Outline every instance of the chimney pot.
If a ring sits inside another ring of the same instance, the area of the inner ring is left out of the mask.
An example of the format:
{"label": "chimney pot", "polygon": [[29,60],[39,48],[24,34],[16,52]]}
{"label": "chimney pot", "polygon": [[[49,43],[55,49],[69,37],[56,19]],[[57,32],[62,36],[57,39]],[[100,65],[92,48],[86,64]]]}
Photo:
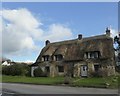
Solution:
{"label": "chimney pot", "polygon": [[109,36],[110,36],[110,30],[107,26],[106,31],[106,35]]}
{"label": "chimney pot", "polygon": [[78,37],[79,40],[83,39],[82,38],[82,34],[79,34]]}
{"label": "chimney pot", "polygon": [[46,40],[45,44],[46,46],[51,42],[49,40]]}

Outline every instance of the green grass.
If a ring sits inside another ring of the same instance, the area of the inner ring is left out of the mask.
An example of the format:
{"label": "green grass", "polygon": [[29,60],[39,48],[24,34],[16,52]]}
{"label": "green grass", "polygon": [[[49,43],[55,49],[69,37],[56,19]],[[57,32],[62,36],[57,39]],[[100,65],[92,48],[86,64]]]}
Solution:
{"label": "green grass", "polygon": [[16,83],[25,83],[38,84],[43,84],[50,85],[59,84],[63,82],[64,78],[62,77],[54,77],[56,78],[48,77],[32,77],[18,76],[3,76],[2,78],[2,82]]}
{"label": "green grass", "polygon": [[74,82],[70,85],[73,86],[78,86],[81,87],[79,86],[86,87],[93,87],[106,88],[118,88],[118,81],[117,77],[107,77],[105,78],[88,78],[78,79],[75,81],[74,79]]}
{"label": "green grass", "polygon": [[[89,87],[104,88],[118,88],[118,83],[120,87],[120,82],[118,82],[120,79],[120,75],[118,80],[118,76],[110,76],[112,77],[100,78],[72,78],[71,80],[69,85],[68,83],[68,86],[72,86],[85,87]],[[34,84],[49,85],[57,85],[64,84],[64,82],[65,78],[63,77],[53,77],[55,78],[49,77],[33,77],[17,76],[7,76],[3,75],[2,80],[2,82],[17,83],[25,83]],[[109,86],[106,85],[109,84]]]}

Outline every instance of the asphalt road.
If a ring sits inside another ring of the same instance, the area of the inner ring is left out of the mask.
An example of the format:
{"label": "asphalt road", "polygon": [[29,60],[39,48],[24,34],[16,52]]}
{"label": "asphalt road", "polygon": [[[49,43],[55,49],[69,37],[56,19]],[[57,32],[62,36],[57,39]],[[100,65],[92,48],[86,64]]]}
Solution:
{"label": "asphalt road", "polygon": [[23,84],[6,83],[5,83],[3,83],[2,86],[2,93],[5,94],[11,94],[8,96],[12,96],[12,94],[18,94],[16,93],[21,94],[118,94],[118,90],[116,89],[108,89],[92,88],[82,88],[76,87],[60,86],[55,86],[39,85]]}

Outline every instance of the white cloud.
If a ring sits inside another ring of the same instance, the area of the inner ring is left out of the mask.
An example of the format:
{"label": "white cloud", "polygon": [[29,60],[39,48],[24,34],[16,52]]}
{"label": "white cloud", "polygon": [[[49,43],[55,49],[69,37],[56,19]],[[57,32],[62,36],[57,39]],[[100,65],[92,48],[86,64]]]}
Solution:
{"label": "white cloud", "polygon": [[35,48],[36,46],[34,40],[35,38],[36,40],[37,36],[41,36],[43,32],[43,31],[38,28],[42,23],[39,23],[31,13],[26,9],[19,9],[17,10],[4,10],[2,11],[3,23],[2,23],[3,41],[2,48],[3,46],[3,53],[12,53],[20,51],[26,49],[30,50]]}
{"label": "white cloud", "polygon": [[52,41],[64,40],[72,37],[72,34],[71,29],[61,24],[53,24],[49,25],[48,29],[46,30],[42,29],[41,26],[44,26],[40,19],[38,20],[30,11],[25,8],[20,8],[22,9],[17,9],[13,10],[9,9],[3,9],[2,12],[3,21],[2,24],[2,28],[0,28],[3,34],[3,44],[2,42],[3,52],[5,54],[9,54],[14,53],[21,54],[25,52],[26,50],[31,52],[31,50],[35,50],[37,48],[36,41],[40,42],[48,39]]}
{"label": "white cloud", "polygon": [[70,39],[72,37],[72,33],[69,27],[68,29],[66,26],[59,24],[53,24],[49,26],[48,32],[44,35],[42,39],[45,40],[47,39],[51,41],[59,41],[65,39]]}
{"label": "white cloud", "polygon": [[114,38],[116,36],[118,36],[118,31],[114,29],[111,28],[110,31],[111,29],[111,37]]}

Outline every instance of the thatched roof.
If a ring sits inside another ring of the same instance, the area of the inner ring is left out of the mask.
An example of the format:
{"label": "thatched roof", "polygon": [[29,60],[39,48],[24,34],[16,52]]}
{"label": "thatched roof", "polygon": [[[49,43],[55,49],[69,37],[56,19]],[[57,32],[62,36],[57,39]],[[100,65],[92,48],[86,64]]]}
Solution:
{"label": "thatched roof", "polygon": [[42,50],[36,61],[36,62],[40,62],[42,60],[42,56],[44,55],[48,55],[52,57],[53,56],[59,54],[63,55],[64,59],[63,57],[63,60],[67,61],[71,60],[69,61],[74,60],[83,60],[84,58],[84,54],[85,52],[94,51],[99,51],[101,54],[100,53],[101,57],[99,58],[110,58],[114,57],[113,41],[114,40],[110,37],[105,35],[100,35],[91,37],[83,38],[81,40],[77,39],[65,41],[51,43],[45,46]]}

